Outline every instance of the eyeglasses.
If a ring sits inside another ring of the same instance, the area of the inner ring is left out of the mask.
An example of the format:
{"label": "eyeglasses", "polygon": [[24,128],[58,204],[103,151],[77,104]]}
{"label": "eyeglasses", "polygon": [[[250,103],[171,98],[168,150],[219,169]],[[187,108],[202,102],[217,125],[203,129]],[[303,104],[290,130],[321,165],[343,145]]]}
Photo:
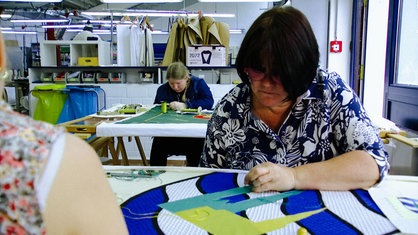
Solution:
{"label": "eyeglasses", "polygon": [[252,81],[261,81],[265,78],[267,78],[272,81],[277,82],[275,83],[281,82],[279,77],[278,75],[270,76],[265,76],[267,75],[263,72],[262,71],[250,68],[244,68],[244,71],[247,75]]}

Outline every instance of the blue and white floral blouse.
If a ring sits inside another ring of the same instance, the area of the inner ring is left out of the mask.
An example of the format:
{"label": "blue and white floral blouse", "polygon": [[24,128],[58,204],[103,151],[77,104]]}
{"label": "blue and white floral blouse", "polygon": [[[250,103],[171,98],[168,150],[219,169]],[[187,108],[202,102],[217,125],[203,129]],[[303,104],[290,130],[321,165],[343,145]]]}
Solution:
{"label": "blue and white floral blouse", "polygon": [[208,124],[205,147],[201,159],[200,166],[213,168],[250,169],[256,165],[267,161],[292,167],[309,163],[323,161],[352,150],[365,150],[375,159],[379,167],[381,179],[386,175],[389,169],[388,157],[378,132],[368,116],[354,91],[335,73],[329,73],[322,87],[317,86],[316,78],[307,91],[299,98],[277,134],[262,121],[252,114],[250,110],[250,86],[243,83],[238,85],[222,98],[216,106],[213,114]]}

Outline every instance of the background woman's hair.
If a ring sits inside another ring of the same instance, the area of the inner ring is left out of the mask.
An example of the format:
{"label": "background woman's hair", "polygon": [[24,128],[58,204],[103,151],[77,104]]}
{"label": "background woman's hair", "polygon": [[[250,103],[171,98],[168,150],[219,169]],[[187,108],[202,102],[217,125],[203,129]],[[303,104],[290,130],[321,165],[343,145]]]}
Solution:
{"label": "background woman's hair", "polygon": [[169,78],[175,79],[177,80],[186,78],[188,76],[189,72],[186,66],[181,62],[176,62],[172,63],[168,66],[166,75],[166,79],[171,79]]}
{"label": "background woman's hair", "polygon": [[316,38],[309,22],[306,17],[301,11],[289,6],[283,7],[275,7],[262,13],[253,23],[246,34],[242,43],[236,59],[236,65],[237,71],[243,82],[249,84],[249,80],[248,75],[244,72],[244,68],[251,68],[259,70],[265,73],[267,77],[271,79],[271,76],[279,76],[285,89],[289,93],[288,99],[295,100],[306,91],[316,75],[317,68],[319,63],[319,50]]}

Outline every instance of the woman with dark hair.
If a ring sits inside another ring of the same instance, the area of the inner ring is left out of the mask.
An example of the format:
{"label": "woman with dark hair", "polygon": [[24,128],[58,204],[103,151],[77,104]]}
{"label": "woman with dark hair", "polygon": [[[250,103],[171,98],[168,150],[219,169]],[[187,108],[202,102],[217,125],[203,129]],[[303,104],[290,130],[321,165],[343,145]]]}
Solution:
{"label": "woman with dark hair", "polygon": [[236,59],[236,68],[243,82],[230,91],[217,105],[209,122],[205,144],[200,166],[206,167],[240,169],[249,170],[244,182],[253,185],[253,191],[304,189],[341,190],[369,187],[382,180],[389,170],[388,156],[380,139],[379,134],[354,91],[335,73],[329,73],[319,68],[319,53],[317,41],[309,22],[303,13],[292,7],[276,7],[265,12],[256,19],[245,36]]}

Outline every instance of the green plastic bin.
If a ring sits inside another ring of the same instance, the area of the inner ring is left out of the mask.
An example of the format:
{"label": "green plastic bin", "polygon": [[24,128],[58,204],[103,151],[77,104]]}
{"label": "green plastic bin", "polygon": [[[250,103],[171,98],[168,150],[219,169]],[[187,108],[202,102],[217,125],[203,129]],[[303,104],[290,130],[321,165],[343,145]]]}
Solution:
{"label": "green plastic bin", "polygon": [[34,113],[33,117],[35,120],[39,120],[51,123],[52,124],[57,124],[59,118],[63,107],[66,101],[68,94],[62,91],[66,88],[66,84],[51,84],[49,85],[43,85],[37,86],[31,91],[32,95],[38,99],[38,101]]}

